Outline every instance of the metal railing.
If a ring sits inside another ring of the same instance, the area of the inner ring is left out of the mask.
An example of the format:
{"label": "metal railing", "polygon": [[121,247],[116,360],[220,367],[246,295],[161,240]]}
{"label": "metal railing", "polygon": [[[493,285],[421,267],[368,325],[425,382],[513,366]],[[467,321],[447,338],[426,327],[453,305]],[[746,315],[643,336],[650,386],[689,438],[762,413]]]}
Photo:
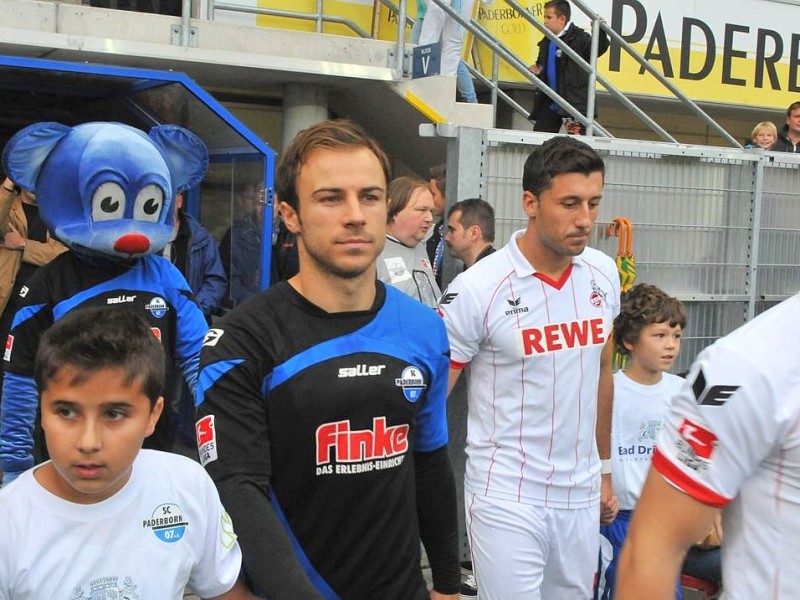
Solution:
{"label": "metal railing", "polygon": [[[491,102],[496,114],[498,101],[502,100],[514,111],[526,117],[529,112],[503,90],[499,77],[499,61],[502,60],[567,113],[586,128],[587,135],[598,134],[605,137],[614,136],[594,118],[598,81],[608,93],[617,100],[663,140],[675,143],[676,139],[635,104],[608,79],[597,70],[598,46],[601,31],[628,54],[670,93],[731,146],[741,147],[740,143],[692,100],[656,69],[629,43],[582,0],[570,1],[592,21],[592,44],[589,62],[585,60],[550,31],[516,0],[502,0],[511,8],[558,47],[582,69],[588,73],[587,107],[585,115],[530,71],[527,66],[511,49],[474,19],[467,20],[451,7],[448,0],[426,0],[437,5],[491,51],[493,59],[490,78],[468,64],[471,75],[490,90]],[[322,32],[324,22],[343,25],[362,38],[373,38],[375,32],[369,33],[349,18],[324,15],[324,0],[317,0],[315,13],[251,7],[213,0],[209,0],[209,18],[213,19],[215,10],[220,10],[314,21],[318,33]],[[403,66],[407,53],[406,26],[415,22],[407,13],[406,0],[401,0],[396,4],[390,0],[377,0],[397,15],[398,30],[396,46],[393,52],[395,79],[399,80],[406,76]]]}

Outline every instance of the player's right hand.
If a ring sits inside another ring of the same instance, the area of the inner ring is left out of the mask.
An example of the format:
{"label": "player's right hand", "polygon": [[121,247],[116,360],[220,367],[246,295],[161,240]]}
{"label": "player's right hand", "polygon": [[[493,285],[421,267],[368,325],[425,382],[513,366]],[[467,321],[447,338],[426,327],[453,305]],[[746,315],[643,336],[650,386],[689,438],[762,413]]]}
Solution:
{"label": "player's right hand", "polygon": [[538,64],[533,64],[528,67],[528,70],[532,73],[537,76],[541,73],[541,69]]}

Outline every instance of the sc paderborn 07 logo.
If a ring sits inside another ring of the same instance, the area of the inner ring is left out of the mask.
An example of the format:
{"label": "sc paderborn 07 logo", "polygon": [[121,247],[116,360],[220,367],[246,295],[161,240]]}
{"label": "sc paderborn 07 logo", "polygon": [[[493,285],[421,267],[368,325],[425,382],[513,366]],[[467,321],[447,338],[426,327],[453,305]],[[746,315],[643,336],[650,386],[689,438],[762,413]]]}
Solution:
{"label": "sc paderborn 07 logo", "polygon": [[406,399],[411,402],[417,402],[426,386],[423,374],[419,368],[414,366],[404,368],[400,377],[395,379],[395,385],[401,388]]}
{"label": "sc paderborn 07 logo", "polygon": [[157,538],[166,543],[175,543],[183,537],[189,524],[183,517],[181,509],[177,504],[169,503],[158,505],[153,512],[151,517],[143,520],[143,527],[151,529]]}

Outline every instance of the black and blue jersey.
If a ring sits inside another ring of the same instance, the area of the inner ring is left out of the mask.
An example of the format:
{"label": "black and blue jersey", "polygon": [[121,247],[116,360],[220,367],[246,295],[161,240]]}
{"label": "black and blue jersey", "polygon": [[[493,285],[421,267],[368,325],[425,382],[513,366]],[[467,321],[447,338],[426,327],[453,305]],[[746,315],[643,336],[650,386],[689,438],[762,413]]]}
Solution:
{"label": "black and blue jersey", "polygon": [[[392,288],[377,282],[376,300],[370,311],[329,314],[306,300],[285,281],[243,303],[210,330],[204,343],[198,387],[198,443],[201,459],[215,480],[239,533],[246,568],[251,579],[260,579],[254,571],[275,569],[270,537],[263,516],[276,516],[298,562],[318,593],[327,598],[378,598],[403,600],[429,598],[420,570],[420,522],[424,526],[417,500],[420,482],[416,464],[447,446],[446,399],[450,349],[443,324],[436,312]],[[443,521],[453,518],[447,504]],[[457,571],[457,553],[452,552]]]}

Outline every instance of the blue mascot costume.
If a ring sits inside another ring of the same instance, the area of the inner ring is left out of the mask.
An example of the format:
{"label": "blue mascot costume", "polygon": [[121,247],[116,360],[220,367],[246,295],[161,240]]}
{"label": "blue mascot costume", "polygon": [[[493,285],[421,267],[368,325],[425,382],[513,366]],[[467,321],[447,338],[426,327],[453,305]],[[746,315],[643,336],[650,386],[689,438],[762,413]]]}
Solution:
{"label": "blue mascot costume", "polygon": [[[171,239],[174,215],[172,205],[177,194],[200,183],[208,166],[207,148],[192,132],[175,125],[156,126],[148,134],[123,124],[100,122],[69,127],[55,122],[33,124],[14,135],[2,153],[6,174],[16,185],[36,193],[40,214],[54,236],[71,249],[37,271],[18,294],[16,313],[4,352],[5,377],[0,418],[0,462],[6,484],[34,464],[33,435],[38,399],[33,376],[34,358],[42,332],[67,312],[87,306],[106,306],[112,319],[117,310],[132,310],[147,320],[165,347],[169,372],[179,366],[193,394],[196,385],[199,354],[207,324],[182,274],[167,260],[157,255]],[[151,447],[166,449],[171,443],[171,425],[161,423],[148,441]],[[171,418],[165,409],[161,419]]]}

